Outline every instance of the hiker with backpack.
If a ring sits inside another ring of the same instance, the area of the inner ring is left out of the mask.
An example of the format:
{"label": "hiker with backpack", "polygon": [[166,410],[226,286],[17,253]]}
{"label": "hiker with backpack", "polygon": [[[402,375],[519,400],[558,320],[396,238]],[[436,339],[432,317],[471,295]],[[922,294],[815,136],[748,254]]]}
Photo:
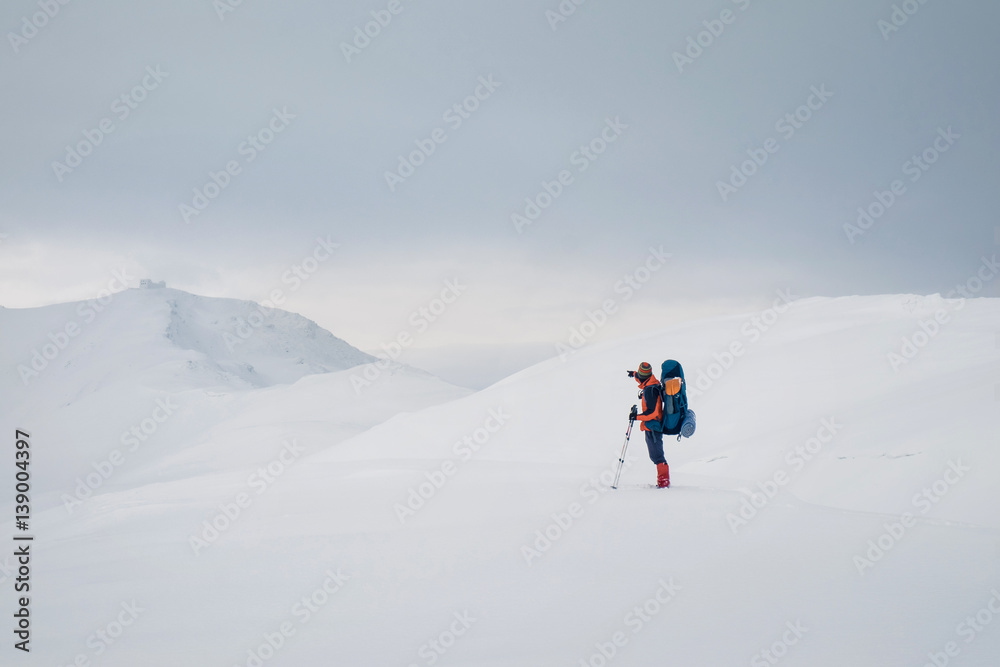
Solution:
{"label": "hiker with backpack", "polygon": [[657,467],[657,488],[666,488],[670,486],[669,467],[665,459],[663,445],[663,435],[677,435],[678,442],[682,437],[689,438],[695,433],[696,417],[694,411],[688,408],[683,370],[680,364],[672,359],[662,362],[659,382],[655,377],[649,362],[642,362],[637,371],[628,371],[628,375],[636,380],[640,390],[639,397],[642,402],[642,413],[638,412],[637,406],[633,406],[629,416],[630,421],[620,461],[619,470],[612,488],[617,488],[632,423],[638,420],[644,434],[650,458]]}
{"label": "hiker with backpack", "polygon": [[664,402],[661,385],[653,375],[651,365],[647,362],[642,362],[634,373],[634,377],[640,389],[639,396],[642,402],[642,412],[637,414],[637,407],[633,406],[630,418],[640,421],[640,429],[644,434],[650,459],[657,466],[657,488],[666,488],[670,487],[669,468],[664,456],[662,427]]}

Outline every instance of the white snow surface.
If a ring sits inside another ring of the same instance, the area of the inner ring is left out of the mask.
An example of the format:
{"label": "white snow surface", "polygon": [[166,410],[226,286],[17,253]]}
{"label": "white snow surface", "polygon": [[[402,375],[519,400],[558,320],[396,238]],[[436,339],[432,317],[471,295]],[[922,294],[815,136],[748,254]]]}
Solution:
{"label": "white snow surface", "polygon": [[[69,319],[79,319],[77,304],[0,312],[3,368],[0,418],[6,438],[2,533],[12,535],[14,429],[30,431],[33,456],[32,652],[17,664],[130,666],[528,665],[926,665],[944,655],[953,666],[1000,665],[1000,591],[1000,300],[901,296],[818,298],[797,301],[753,337],[751,314],[707,320],[582,349],[565,359],[554,358],[474,394],[407,367],[361,366],[374,361],[300,316],[279,312],[233,353],[220,335],[255,308],[252,304],[197,297],[173,290],[121,293],[26,387],[16,371]],[[608,489],[637,389],[624,370],[669,357],[684,364],[699,429],[690,441],[665,440],[674,486],[658,491],[639,428],[633,431],[619,490]],[[949,318],[896,370],[887,357],[943,310]],[[116,451],[124,459],[88,498],[67,507],[67,498]],[[13,557],[0,555],[0,613],[13,626]],[[123,432],[156,425],[133,450],[121,440]],[[157,401],[177,406],[158,424]],[[366,369],[372,384],[355,386]],[[743,354],[724,357],[736,342]]]}

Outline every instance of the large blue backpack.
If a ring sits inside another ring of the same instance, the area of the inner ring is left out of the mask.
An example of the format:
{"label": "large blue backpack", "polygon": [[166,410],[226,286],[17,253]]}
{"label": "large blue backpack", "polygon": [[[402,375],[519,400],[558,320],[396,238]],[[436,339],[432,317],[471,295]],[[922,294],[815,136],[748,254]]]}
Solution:
{"label": "large blue backpack", "polygon": [[[688,407],[686,392],[686,384],[682,367],[676,360],[665,360],[661,366],[660,382],[663,404],[663,410],[662,433],[666,435],[677,435],[679,441],[682,436],[688,438],[692,436],[696,427],[696,419],[694,411]],[[665,382],[674,378],[681,378],[680,389],[676,394],[670,395],[664,389]]]}

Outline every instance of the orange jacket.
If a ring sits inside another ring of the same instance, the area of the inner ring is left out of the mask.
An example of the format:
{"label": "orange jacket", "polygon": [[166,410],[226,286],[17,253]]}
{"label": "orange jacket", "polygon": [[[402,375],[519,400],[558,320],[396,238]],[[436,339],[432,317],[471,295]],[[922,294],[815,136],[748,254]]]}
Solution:
{"label": "orange jacket", "polygon": [[640,427],[642,431],[649,431],[651,430],[659,432],[660,428],[649,429],[647,422],[656,422],[658,426],[662,421],[663,413],[662,398],[659,383],[653,374],[644,381],[636,380],[639,385],[642,402],[642,412],[636,417],[641,423]]}

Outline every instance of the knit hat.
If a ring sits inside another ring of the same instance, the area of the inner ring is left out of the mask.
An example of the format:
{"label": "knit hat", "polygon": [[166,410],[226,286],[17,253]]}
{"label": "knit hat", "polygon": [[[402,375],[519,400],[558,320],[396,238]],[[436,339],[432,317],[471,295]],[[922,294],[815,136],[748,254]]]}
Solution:
{"label": "knit hat", "polygon": [[652,369],[651,365],[647,362],[642,362],[639,367],[636,373],[637,377],[643,380],[649,378],[652,374]]}

